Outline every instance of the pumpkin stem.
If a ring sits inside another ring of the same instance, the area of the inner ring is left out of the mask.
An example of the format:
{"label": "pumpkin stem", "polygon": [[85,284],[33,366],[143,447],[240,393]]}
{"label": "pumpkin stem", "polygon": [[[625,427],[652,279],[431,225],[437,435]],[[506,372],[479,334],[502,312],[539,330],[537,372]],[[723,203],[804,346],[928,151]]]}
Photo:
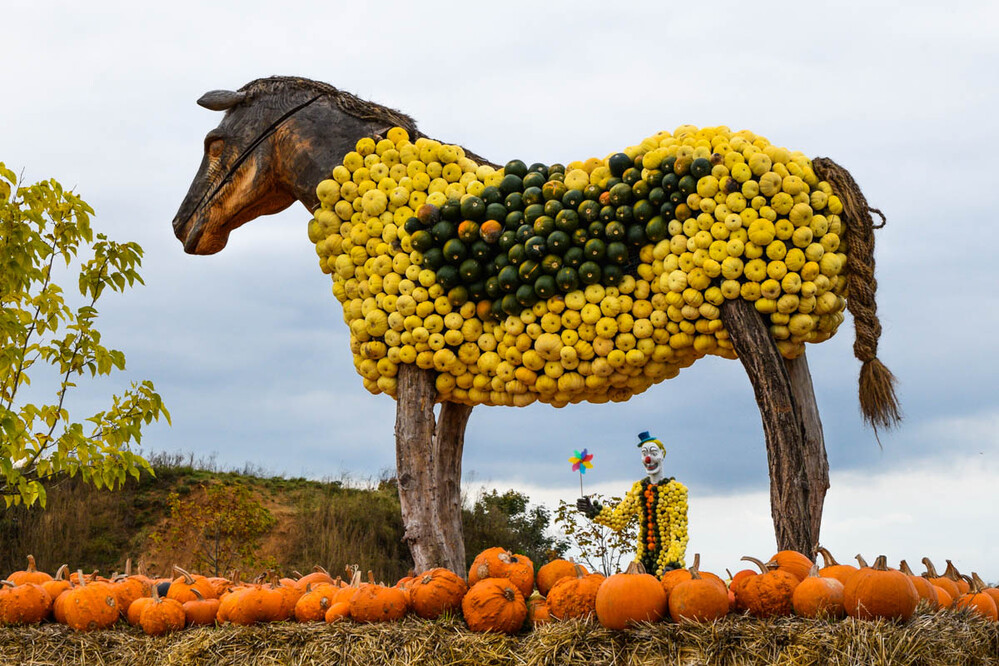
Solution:
{"label": "pumpkin stem", "polygon": [[825,563],[825,567],[834,566],[838,566],[839,564],[828,550],[820,545],[815,548],[817,553],[817,554],[821,554],[823,558]]}
{"label": "pumpkin stem", "polygon": [[153,584],[152,589],[152,598],[158,602],[160,601],[160,597],[158,591],[158,586]]}
{"label": "pumpkin stem", "polygon": [[37,571],[35,559],[33,555],[29,554],[27,557],[28,564],[26,570],[27,572],[32,573]]}
{"label": "pumpkin stem", "polygon": [[947,565],[946,569],[943,575],[951,579],[956,581],[962,578],[961,574],[959,572],[953,564],[951,560],[947,559],[946,561]]}
{"label": "pumpkin stem", "polygon": [[743,561],[748,561],[756,565],[760,569],[761,573],[767,573],[770,569],[770,564],[762,561],[756,558],[749,556],[745,556],[740,559]]}
{"label": "pumpkin stem", "polygon": [[820,577],[818,564],[816,563],[814,564],[813,564],[809,572],[808,576],[811,577]]}
{"label": "pumpkin stem", "polygon": [[374,575],[372,570],[368,570],[367,575],[369,584],[375,585],[375,580]]}
{"label": "pumpkin stem", "polygon": [[938,574],[931,560],[927,557],[923,557],[921,561],[926,568],[926,572],[922,576],[929,578],[939,578]]}
{"label": "pumpkin stem", "polygon": [[700,558],[699,553],[695,553],[693,562],[689,568],[688,566],[688,571],[690,575],[692,580],[697,580],[702,579],[699,572]]}
{"label": "pumpkin stem", "polygon": [[861,554],[858,553],[855,557],[860,565],[861,568],[871,568]]}
{"label": "pumpkin stem", "polygon": [[304,576],[303,575],[302,573],[296,570],[292,570],[292,574],[296,579],[300,579]]}
{"label": "pumpkin stem", "polygon": [[636,561],[632,561],[629,565],[625,573],[632,574],[644,574],[647,572],[641,562]]}
{"label": "pumpkin stem", "polygon": [[62,564],[58,569],[55,574],[54,579],[59,581],[64,580],[65,572],[68,571],[68,564]]}
{"label": "pumpkin stem", "polygon": [[316,564],[313,568],[313,572],[322,573],[328,575],[329,575],[328,570],[323,567],[320,565]]}
{"label": "pumpkin stem", "polygon": [[581,579],[586,575],[584,570],[580,565],[573,562],[574,570],[575,575],[577,579]]}
{"label": "pumpkin stem", "polygon": [[872,568],[878,571],[887,571],[887,559],[885,555],[879,555],[876,559],[874,564]]}
{"label": "pumpkin stem", "polygon": [[77,570],[77,581],[79,586],[84,587],[86,586],[84,575],[81,568]]}
{"label": "pumpkin stem", "polygon": [[353,573],[350,586],[355,588],[360,586],[361,582],[361,573],[359,570],[355,570]]}
{"label": "pumpkin stem", "polygon": [[175,573],[179,574],[183,577],[185,585],[194,585],[195,581],[190,573],[178,566],[174,565],[173,569]]}
{"label": "pumpkin stem", "polygon": [[132,561],[130,557],[129,556],[126,560],[125,567],[125,571],[124,575],[127,577],[131,576]]}
{"label": "pumpkin stem", "polygon": [[910,575],[914,575],[911,569],[904,558],[900,562],[899,569],[903,574]]}
{"label": "pumpkin stem", "polygon": [[199,590],[195,588],[191,588],[191,590],[195,595],[199,601],[203,601],[206,599],[203,595]]}
{"label": "pumpkin stem", "polygon": [[979,593],[986,589],[987,586],[977,573],[972,572],[971,576],[973,583],[973,590],[975,593]]}
{"label": "pumpkin stem", "polygon": [[5,580],[0,580],[0,586],[15,587],[16,587],[16,584],[9,580],[3,579]]}

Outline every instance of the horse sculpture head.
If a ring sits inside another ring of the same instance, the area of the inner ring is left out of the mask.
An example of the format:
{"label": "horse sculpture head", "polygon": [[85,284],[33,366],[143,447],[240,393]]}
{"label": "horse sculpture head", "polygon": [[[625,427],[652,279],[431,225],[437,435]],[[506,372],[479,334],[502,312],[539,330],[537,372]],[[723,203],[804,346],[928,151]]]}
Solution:
{"label": "horse sculpture head", "polygon": [[236,91],[213,90],[200,98],[198,104],[210,110],[226,112],[221,123],[205,136],[203,159],[194,180],[173,221],[174,232],[189,254],[213,254],[224,248],[232,231],[257,217],[281,212],[298,199],[311,210],[317,206],[315,187],[354,145],[358,138],[383,131],[396,124],[409,128],[415,133],[415,125],[409,117],[376,104],[366,102],[326,84],[296,77],[272,77],[253,81]]}

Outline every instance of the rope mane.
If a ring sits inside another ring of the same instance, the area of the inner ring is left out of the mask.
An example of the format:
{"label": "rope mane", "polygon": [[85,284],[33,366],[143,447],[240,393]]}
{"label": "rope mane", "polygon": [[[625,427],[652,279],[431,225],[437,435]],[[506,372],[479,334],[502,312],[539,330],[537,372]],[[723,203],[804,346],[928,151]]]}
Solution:
{"label": "rope mane", "polygon": [[254,80],[241,87],[239,91],[246,92],[251,96],[262,94],[286,94],[299,90],[310,91],[330,96],[338,108],[345,113],[362,120],[387,123],[393,126],[403,127],[413,137],[422,136],[417,130],[416,123],[411,117],[398,111],[376,103],[364,100],[352,94],[325,83],[300,77],[273,76]]}

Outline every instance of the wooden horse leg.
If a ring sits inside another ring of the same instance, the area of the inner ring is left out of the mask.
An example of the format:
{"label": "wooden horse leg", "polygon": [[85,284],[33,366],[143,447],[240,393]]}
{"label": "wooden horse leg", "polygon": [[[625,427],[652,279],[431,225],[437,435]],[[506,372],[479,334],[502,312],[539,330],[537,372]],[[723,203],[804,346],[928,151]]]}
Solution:
{"label": "wooden horse leg", "polygon": [[800,412],[793,395],[788,371],[772,337],[759,314],[751,303],[740,299],[726,301],[721,307],[721,317],[735,349],[753,385],[764,428],[770,474],[771,507],[778,548],[795,550],[810,555],[813,547],[809,479],[805,471],[805,429]]}
{"label": "wooden horse leg", "polygon": [[[809,486],[809,497],[811,524],[811,543],[813,547],[820,543],[820,530],[825,494],[829,487],[829,469],[821,421],[806,356],[803,352],[798,358],[784,360],[789,376],[792,394],[800,412],[804,427],[804,437],[805,453],[804,457],[805,471]],[[811,555],[815,553],[805,553]]]}
{"label": "wooden horse leg", "polygon": [[463,576],[467,570],[467,566],[462,527],[461,468],[465,428],[472,411],[472,406],[449,402],[443,402],[434,437],[434,449],[436,461],[436,498],[435,502],[445,558],[439,565]]}
{"label": "wooden horse leg", "polygon": [[404,540],[410,549],[416,571],[421,572],[434,567],[445,567],[461,575],[466,567],[462,527],[460,482],[462,453],[465,427],[472,410],[470,406],[447,402],[442,403],[439,419],[435,419],[434,408],[436,398],[435,373],[407,364],[401,364],[398,377],[396,424],[395,430],[398,486],[404,529]]}

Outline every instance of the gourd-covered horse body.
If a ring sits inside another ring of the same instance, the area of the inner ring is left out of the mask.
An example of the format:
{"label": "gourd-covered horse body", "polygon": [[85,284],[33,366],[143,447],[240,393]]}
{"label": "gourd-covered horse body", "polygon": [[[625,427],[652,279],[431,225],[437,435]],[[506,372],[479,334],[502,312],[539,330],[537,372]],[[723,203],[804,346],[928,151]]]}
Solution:
{"label": "gourd-covered horse body", "polygon": [[[279,212],[298,199],[312,212],[321,206],[315,189],[363,137],[384,135],[391,127],[403,127],[415,141],[420,135],[411,117],[360,99],[328,85],[304,79],[276,77],[251,82],[237,92],[215,91],[200,98],[199,105],[227,113],[218,127],[207,134],[203,162],[172,226],[189,254],[212,254],[224,248],[230,231],[258,216]],[[821,428],[804,355],[785,361],[777,350],[774,340],[751,304],[739,299],[723,303],[720,316],[755,388],[766,434],[771,473],[772,507],[779,546],[808,552],[817,541],[820,515],[828,474]],[[434,418],[434,404],[442,399],[436,389],[436,372],[402,363],[393,382],[397,403],[397,472],[407,541],[417,567],[444,566],[460,571],[464,568],[459,488],[463,434],[472,406],[443,399],[439,417]],[[890,422],[895,405],[893,395],[873,410],[865,402],[862,387],[862,406],[872,422]],[[858,334],[877,343],[876,317],[858,318]],[[860,273],[873,269],[872,242],[866,245],[867,256],[850,257]],[[841,178],[833,183],[854,191],[855,185],[843,170],[830,163],[829,172]],[[882,369],[871,352],[865,360],[863,376]],[[891,382],[883,376],[873,382],[880,387]],[[860,214],[867,215],[866,203],[860,197]],[[479,165],[489,163],[466,151]],[[870,304],[873,311],[873,290],[868,286]]]}

